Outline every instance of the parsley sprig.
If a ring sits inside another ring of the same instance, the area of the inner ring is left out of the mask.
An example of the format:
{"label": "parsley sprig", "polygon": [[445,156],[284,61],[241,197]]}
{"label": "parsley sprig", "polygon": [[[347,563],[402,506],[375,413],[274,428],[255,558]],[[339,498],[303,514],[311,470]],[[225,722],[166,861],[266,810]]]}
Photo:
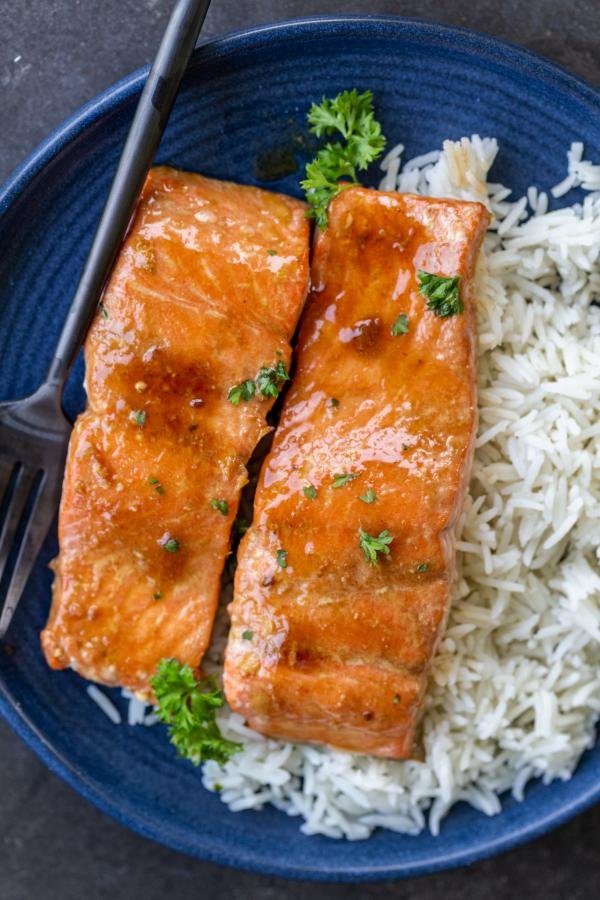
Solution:
{"label": "parsley sprig", "polygon": [[158,705],[156,713],[161,722],[167,725],[170,739],[180,755],[197,765],[206,760],[212,759],[223,765],[242,745],[223,738],[216,721],[216,710],[224,705],[223,696],[213,676],[197,680],[191,668],[175,659],[162,659],[158,665],[156,675],[150,680]]}
{"label": "parsley sprig", "polygon": [[460,294],[461,276],[447,277],[441,276],[418,270],[417,275],[419,283],[419,291],[427,300],[427,308],[440,318],[463,313],[464,307]]}
{"label": "parsley sprig", "polygon": [[380,532],[379,536],[373,536],[369,534],[361,528],[359,530],[359,545],[364,555],[366,560],[370,565],[375,566],[379,564],[378,554],[387,555],[390,553],[389,546],[393,541],[393,537],[387,529]]}
{"label": "parsley sprig", "polygon": [[242,401],[250,401],[258,391],[264,399],[277,397],[284,382],[289,380],[289,374],[283,361],[279,360],[274,366],[265,366],[261,367],[255,379],[248,379],[232,387],[228,393],[228,401],[237,406]]}
{"label": "parsley sprig", "polygon": [[370,163],[380,156],[387,141],[382,134],[380,124],[374,116],[372,91],[368,90],[361,94],[354,90],[341,92],[333,99],[324,98],[320,104],[313,103],[307,116],[311,132],[318,137],[329,137],[339,132],[345,141],[328,142],[317,154],[314,160],[306,165],[306,178],[300,183],[306,193],[309,206],[309,217],[314,217],[320,229],[324,229],[327,224],[327,208],[329,203],[344,187],[358,183],[357,172],[366,170]]}

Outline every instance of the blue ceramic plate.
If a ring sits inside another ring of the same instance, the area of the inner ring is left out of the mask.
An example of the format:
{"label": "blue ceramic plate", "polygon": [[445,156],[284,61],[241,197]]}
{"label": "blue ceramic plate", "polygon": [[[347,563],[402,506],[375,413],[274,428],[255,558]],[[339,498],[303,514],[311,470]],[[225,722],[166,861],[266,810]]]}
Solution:
{"label": "blue ceramic plate", "polygon": [[[300,21],[259,28],[206,44],[196,52],[159,151],[158,160],[221,178],[254,184],[284,146],[301,162],[298,140],[310,101],[349,87],[374,90],[378,114],[390,142],[403,141],[410,156],[437,147],[443,138],[479,133],[498,137],[502,149],[494,175],[520,192],[536,180],[546,189],[564,176],[568,143],[577,138],[591,148],[600,147],[600,95],[559,68],[519,49],[470,32],[395,18],[336,17]],[[571,782],[530,786],[523,804],[506,797],[502,814],[490,819],[462,804],[454,809],[436,839],[425,833],[415,838],[380,831],[367,841],[355,843],[301,835],[298,822],[272,809],[231,814],[216,796],[202,789],[199,771],[176,758],[161,728],[115,728],[87,697],[84,683],[72,672],[51,673],[43,660],[37,638],[49,608],[51,579],[47,564],[57,548],[54,534],[47,542],[8,637],[14,653],[0,652],[0,710],[15,730],[47,765],[96,805],[138,832],[186,853],[225,864],[287,876],[327,880],[365,880],[428,872],[467,863],[522,842],[563,821],[600,797],[600,746],[585,756]],[[105,92],[64,124],[20,168],[0,193],[0,379],[2,399],[26,394],[37,386],[49,362],[146,73],[142,70]],[[69,413],[75,414],[83,404],[81,364],[72,377],[65,397]],[[269,187],[298,194],[298,173],[268,183]]]}

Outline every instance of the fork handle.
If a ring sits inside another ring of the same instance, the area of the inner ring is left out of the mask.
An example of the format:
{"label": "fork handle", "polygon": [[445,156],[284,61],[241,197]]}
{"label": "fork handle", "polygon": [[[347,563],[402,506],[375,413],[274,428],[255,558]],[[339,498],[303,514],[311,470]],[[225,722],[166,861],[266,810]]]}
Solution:
{"label": "fork handle", "polygon": [[210,4],[210,0],[178,0],[173,11],[140,98],[102,215],[56,348],[45,383],[56,387],[60,393],[89,328],[120,246],[129,225],[147,174],[164,130],[181,80]]}

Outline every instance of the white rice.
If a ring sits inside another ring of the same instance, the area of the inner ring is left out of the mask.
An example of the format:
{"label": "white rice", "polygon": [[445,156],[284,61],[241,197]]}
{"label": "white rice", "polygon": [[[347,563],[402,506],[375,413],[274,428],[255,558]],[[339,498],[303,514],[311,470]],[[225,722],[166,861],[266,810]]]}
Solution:
{"label": "white rice", "polygon": [[[219,719],[224,734],[245,744],[223,769],[211,761],[203,767],[203,783],[212,790],[218,783],[222,799],[233,810],[259,808],[268,803],[302,819],[302,832],[363,840],[378,826],[413,835],[427,827],[437,835],[441,820],[460,799],[489,816],[501,811],[500,795],[508,790],[520,801],[531,778],[568,780],[584,750],[594,745],[594,724],[600,712],[600,442],[600,308],[591,302],[600,300],[600,166],[583,160],[583,145],[573,144],[568,155],[568,178],[550,191],[555,198],[577,186],[592,192],[578,205],[548,212],[548,194],[532,185],[523,197],[512,203],[509,189],[486,180],[498,149],[496,140],[475,135],[401,165],[401,144],[385,156],[382,187],[485,202],[495,216],[486,241],[487,260],[479,306],[480,377],[479,392],[480,422],[470,493],[464,512],[459,551],[460,579],[447,630],[435,659],[424,721],[425,762],[394,762],[317,747],[265,739],[245,727],[240,717],[225,709]],[[228,626],[223,608],[206,666],[219,670]],[[145,720],[150,713],[135,707],[128,721]]]}
{"label": "white rice", "polygon": [[109,697],[104,694],[95,684],[89,684],[86,689],[87,693],[90,698],[114,724],[121,724],[122,719],[119,711]]}

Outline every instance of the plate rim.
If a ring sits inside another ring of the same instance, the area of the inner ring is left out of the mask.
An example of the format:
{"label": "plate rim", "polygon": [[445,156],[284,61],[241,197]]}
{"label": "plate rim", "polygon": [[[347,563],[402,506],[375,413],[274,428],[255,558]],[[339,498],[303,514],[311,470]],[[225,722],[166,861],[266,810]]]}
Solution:
{"label": "plate rim", "polygon": [[[40,759],[46,767],[102,812],[142,836],[191,856],[228,867],[288,878],[332,883],[380,881],[433,873],[466,865],[506,851],[544,834],[600,800],[600,781],[582,789],[559,808],[528,824],[518,825],[500,836],[488,839],[467,850],[455,850],[430,860],[343,869],[273,864],[245,849],[238,848],[235,860],[211,844],[202,844],[202,834],[198,832],[198,843],[191,847],[175,838],[168,839],[132,815],[123,812],[118,803],[108,798],[87,773],[63,755],[35,725],[0,677],[0,714],[15,733]],[[195,68],[242,50],[255,48],[261,40],[276,40],[279,35],[328,28],[339,31],[349,27],[364,32],[398,28],[407,36],[446,38],[459,48],[485,51],[487,56],[516,64],[524,74],[534,74],[544,82],[590,104],[600,113],[600,90],[562,66],[529,49],[475,30],[412,17],[359,13],[306,16],[260,24],[203,40],[196,47],[190,64]],[[60,122],[9,175],[0,188],[0,215],[7,213],[34,179],[64,147],[109,112],[121,106],[141,91],[149,66],[142,66],[110,85]]]}

